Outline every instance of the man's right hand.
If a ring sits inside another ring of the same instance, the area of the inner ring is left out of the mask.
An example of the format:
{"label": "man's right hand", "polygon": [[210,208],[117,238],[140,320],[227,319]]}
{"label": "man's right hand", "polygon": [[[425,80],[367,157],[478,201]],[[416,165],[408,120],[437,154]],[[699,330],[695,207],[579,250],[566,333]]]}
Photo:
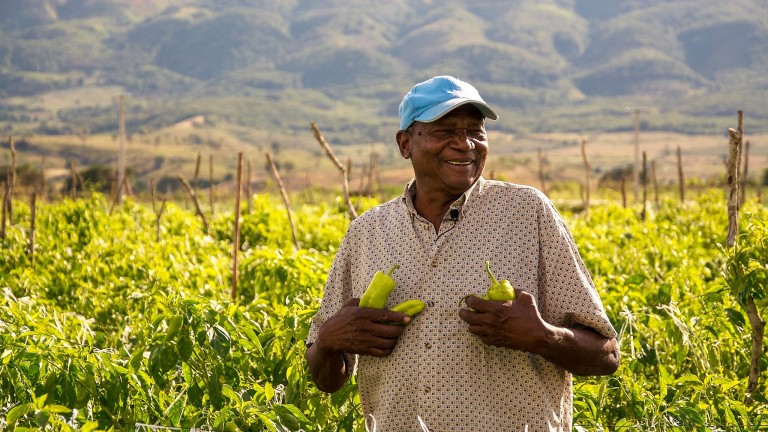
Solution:
{"label": "man's right hand", "polygon": [[359,307],[359,298],[352,298],[340,310],[326,321],[321,327],[314,345],[320,351],[338,351],[347,353],[383,357],[391,353],[411,318],[405,314],[384,309],[379,309]]}

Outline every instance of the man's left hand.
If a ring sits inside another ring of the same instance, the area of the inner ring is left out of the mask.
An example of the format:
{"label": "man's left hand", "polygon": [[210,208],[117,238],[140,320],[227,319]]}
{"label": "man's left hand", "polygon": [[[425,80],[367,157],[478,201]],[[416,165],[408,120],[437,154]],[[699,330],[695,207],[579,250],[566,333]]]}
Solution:
{"label": "man's left hand", "polygon": [[468,296],[465,300],[466,305],[472,309],[462,308],[459,312],[460,318],[469,324],[468,329],[471,333],[477,336],[486,344],[529,352],[535,352],[537,346],[547,333],[547,325],[541,317],[534,297],[530,294],[517,288],[515,292],[517,299],[505,302],[486,300],[476,296]]}

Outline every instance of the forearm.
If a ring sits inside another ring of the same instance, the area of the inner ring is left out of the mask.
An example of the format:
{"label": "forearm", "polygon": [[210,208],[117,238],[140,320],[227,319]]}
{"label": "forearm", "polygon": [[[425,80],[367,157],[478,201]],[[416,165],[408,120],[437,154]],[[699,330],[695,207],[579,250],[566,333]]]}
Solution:
{"label": "forearm", "polygon": [[547,325],[547,330],[540,342],[532,351],[554,364],[576,375],[585,376],[592,376],[609,375],[615,372],[620,362],[620,356],[618,344],[615,338],[607,338],[588,328],[566,328]]}
{"label": "forearm", "polygon": [[325,350],[319,348],[316,342],[307,349],[306,358],[311,375],[317,387],[322,391],[329,393],[335,392],[342,388],[349,377],[350,371],[347,370],[347,366],[341,351]]}

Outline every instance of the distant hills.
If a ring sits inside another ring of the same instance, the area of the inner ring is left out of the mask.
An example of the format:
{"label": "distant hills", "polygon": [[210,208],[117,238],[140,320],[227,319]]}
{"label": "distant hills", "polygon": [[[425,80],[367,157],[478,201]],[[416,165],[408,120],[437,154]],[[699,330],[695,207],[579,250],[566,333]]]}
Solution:
{"label": "distant hills", "polygon": [[343,136],[346,142],[388,139],[396,126],[397,104],[412,84],[436,74],[451,74],[475,83],[487,100],[500,109],[502,117],[493,127],[516,133],[542,131],[622,130],[633,127],[627,110],[642,109],[645,128],[695,133],[720,132],[735,122],[735,110],[743,109],[750,130],[768,130],[768,3],[762,0],[677,0],[393,0],[388,2],[359,0],[3,0],[0,11],[0,133],[69,133],[82,129],[93,133],[116,131],[114,94],[129,93],[129,119],[131,130],[150,131],[199,114],[219,124],[305,132],[310,119]]}

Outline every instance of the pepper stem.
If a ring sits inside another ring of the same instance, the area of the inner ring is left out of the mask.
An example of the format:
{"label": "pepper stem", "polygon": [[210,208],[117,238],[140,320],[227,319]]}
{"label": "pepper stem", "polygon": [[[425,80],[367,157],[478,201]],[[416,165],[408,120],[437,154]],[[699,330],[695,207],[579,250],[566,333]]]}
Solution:
{"label": "pepper stem", "polygon": [[493,283],[493,284],[497,284],[499,282],[498,281],[492,272],[490,268],[490,266],[489,261],[485,261],[485,268]]}
{"label": "pepper stem", "polygon": [[393,272],[401,266],[399,264],[395,264],[386,274],[389,276],[392,276]]}

